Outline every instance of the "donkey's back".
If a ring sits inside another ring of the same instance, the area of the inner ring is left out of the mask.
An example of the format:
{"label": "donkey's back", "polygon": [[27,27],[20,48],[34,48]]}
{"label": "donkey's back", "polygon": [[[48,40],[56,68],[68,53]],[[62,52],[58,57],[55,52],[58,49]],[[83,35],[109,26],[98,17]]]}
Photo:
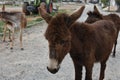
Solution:
{"label": "donkey's back", "polygon": [[0,12],[0,16],[3,21],[8,22],[14,24],[18,25],[16,26],[21,26],[22,25],[21,22],[26,24],[23,25],[23,27],[26,27],[27,23],[26,25],[27,22],[25,14],[22,12],[9,12],[3,11],[5,12]]}

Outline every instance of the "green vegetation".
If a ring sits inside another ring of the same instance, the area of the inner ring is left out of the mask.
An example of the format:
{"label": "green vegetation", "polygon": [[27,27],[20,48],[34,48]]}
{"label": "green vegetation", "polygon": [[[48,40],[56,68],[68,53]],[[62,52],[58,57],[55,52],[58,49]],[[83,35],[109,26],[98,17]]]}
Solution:
{"label": "green vegetation", "polygon": [[38,23],[44,19],[41,18],[36,18],[38,19],[27,22],[27,28],[28,28]]}

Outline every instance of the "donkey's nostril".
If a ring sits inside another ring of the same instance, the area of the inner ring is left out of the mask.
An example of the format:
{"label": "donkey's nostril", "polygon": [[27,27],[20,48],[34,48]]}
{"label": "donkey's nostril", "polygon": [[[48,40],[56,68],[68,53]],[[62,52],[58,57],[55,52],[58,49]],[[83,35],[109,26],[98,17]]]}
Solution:
{"label": "donkey's nostril", "polygon": [[47,70],[53,74],[57,73],[59,69],[60,68],[56,69],[49,69],[47,66]]}

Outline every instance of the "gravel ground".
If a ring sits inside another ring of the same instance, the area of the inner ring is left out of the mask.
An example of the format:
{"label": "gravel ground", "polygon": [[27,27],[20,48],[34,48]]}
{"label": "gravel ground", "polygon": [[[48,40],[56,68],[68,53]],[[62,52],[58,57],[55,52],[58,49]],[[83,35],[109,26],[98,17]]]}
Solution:
{"label": "gravel ground", "polygon": [[[74,80],[74,69],[73,64],[70,57],[69,58],[69,54],[67,55],[63,61],[60,69],[58,73],[54,74],[54,75],[48,72],[46,68],[46,67],[48,63],[48,44],[44,37],[44,33],[47,27],[47,24],[43,21],[38,24],[30,28],[25,29],[24,32],[23,39],[24,47],[24,51],[21,51],[19,45],[19,38],[18,40],[19,35],[20,34],[16,33],[15,38],[15,42],[14,49],[12,50],[9,49],[9,45],[8,38],[4,43],[0,40],[0,76],[0,80]],[[108,59],[106,71],[105,78],[104,80],[120,80],[120,68],[119,70],[120,62],[120,39],[118,39],[117,51],[116,58],[112,58],[112,56],[110,56],[109,61]],[[94,65],[93,72],[93,80],[98,80],[99,75],[99,71],[100,67],[99,63],[97,63]],[[83,80],[84,80],[84,75],[86,74],[83,74]],[[83,72],[84,73],[85,73],[84,69]]]}

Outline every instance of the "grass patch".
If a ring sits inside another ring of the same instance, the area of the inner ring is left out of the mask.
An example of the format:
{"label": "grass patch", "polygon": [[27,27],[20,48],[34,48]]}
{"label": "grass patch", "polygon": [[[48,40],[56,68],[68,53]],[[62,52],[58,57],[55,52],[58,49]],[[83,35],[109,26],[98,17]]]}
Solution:
{"label": "grass patch", "polygon": [[27,28],[29,28],[43,20],[42,18],[36,18],[38,19],[27,22]]}
{"label": "grass patch", "polygon": [[3,31],[3,28],[4,22],[0,21],[0,33],[4,32]]}

